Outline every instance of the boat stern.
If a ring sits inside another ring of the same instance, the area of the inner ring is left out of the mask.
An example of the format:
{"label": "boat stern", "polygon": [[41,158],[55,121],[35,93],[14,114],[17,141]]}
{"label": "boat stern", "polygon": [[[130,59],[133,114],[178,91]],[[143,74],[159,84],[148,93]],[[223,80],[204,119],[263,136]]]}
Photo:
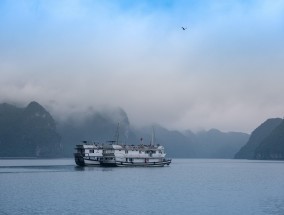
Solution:
{"label": "boat stern", "polygon": [[83,157],[81,153],[76,152],[75,154],[74,152],[74,156],[75,162],[78,166],[85,166],[85,162]]}

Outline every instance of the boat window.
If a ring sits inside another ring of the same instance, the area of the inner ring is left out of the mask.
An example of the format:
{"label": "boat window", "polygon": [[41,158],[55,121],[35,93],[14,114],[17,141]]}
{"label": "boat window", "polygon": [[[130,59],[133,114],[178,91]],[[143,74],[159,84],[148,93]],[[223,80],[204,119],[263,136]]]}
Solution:
{"label": "boat window", "polygon": [[90,153],[94,153],[94,150],[89,150]]}
{"label": "boat window", "polygon": [[128,150],[125,150],[125,153],[128,154]]}

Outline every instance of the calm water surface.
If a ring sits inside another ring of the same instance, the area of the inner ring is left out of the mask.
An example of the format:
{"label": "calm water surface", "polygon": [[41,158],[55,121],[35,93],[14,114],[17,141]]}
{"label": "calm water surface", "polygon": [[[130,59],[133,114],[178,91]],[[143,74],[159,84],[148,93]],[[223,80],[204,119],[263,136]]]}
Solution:
{"label": "calm water surface", "polygon": [[91,167],[80,168],[75,166],[72,159],[39,160],[35,159],[27,160],[9,160],[1,159],[0,164],[0,214],[122,214],[150,214],[223,215],[284,215],[284,162],[262,161],[228,160],[182,159],[174,159],[170,167],[156,168],[131,167],[113,168]]}

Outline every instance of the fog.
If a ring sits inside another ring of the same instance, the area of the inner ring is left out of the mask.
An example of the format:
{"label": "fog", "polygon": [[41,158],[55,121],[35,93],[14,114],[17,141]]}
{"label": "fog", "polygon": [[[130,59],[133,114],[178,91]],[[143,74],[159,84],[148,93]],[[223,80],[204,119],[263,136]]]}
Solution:
{"label": "fog", "polygon": [[[284,1],[204,1],[200,2],[190,1],[68,1],[1,1],[0,7],[0,102],[26,105],[34,99],[44,106],[57,118],[64,119],[71,115],[86,115],[90,111],[101,111],[122,108],[127,114],[131,124],[138,127],[154,123],[160,124],[168,128],[181,130],[190,129],[195,130],[215,128],[225,131],[237,131],[250,132],[266,119],[272,117],[283,117],[284,105],[283,95],[284,89],[283,79],[284,35]],[[188,28],[183,32],[181,25]]]}

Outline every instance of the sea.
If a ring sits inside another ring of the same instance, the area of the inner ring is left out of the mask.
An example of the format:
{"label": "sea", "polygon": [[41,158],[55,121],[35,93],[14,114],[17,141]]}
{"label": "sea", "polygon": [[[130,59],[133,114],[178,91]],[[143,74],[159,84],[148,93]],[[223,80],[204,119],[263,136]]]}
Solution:
{"label": "sea", "polygon": [[109,167],[77,167],[72,159],[0,159],[0,214],[69,214],[94,214],[98,215],[113,214],[130,215],[134,214],[185,215],[284,215],[284,161],[262,161],[219,159],[173,159],[171,166],[159,167],[121,167],[117,168]]}

